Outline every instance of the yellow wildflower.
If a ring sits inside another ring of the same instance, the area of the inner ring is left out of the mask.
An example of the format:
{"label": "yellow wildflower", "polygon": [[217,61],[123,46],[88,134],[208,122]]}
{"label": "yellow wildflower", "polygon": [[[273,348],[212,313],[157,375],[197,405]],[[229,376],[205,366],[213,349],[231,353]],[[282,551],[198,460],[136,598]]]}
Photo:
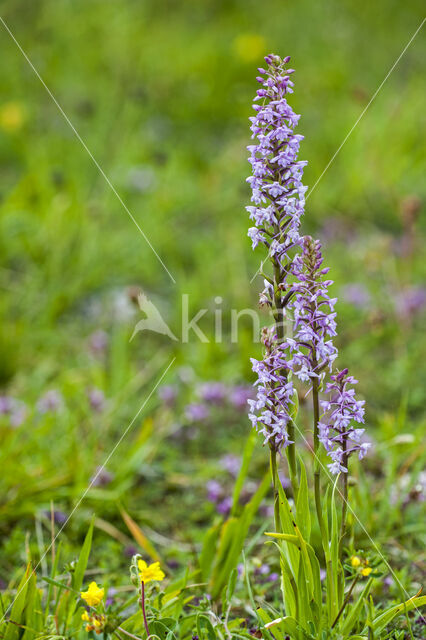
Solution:
{"label": "yellow wildflower", "polygon": [[352,567],[356,568],[360,566],[361,562],[360,558],[357,556],[352,556],[351,561],[350,559],[351,565]]}
{"label": "yellow wildflower", "polygon": [[372,571],[372,568],[370,567],[366,567],[361,570],[361,572],[362,576],[366,576],[365,577],[369,576]]}
{"label": "yellow wildflower", "polygon": [[241,34],[236,37],[233,43],[235,53],[242,61],[249,63],[258,60],[266,51],[266,43],[263,37],[259,35],[247,33],[248,34]]}
{"label": "yellow wildflower", "polygon": [[162,581],[165,576],[164,572],[161,570],[159,562],[155,562],[148,566],[146,562],[139,558],[138,562],[139,576],[141,581],[145,583],[152,581]]}
{"label": "yellow wildflower", "polygon": [[82,620],[86,622],[85,629],[88,632],[94,631],[98,634],[102,633],[104,630],[106,622],[106,616],[97,614],[93,615],[90,615],[86,612],[82,614]]}
{"label": "yellow wildflower", "polygon": [[25,114],[23,109],[19,102],[8,102],[0,107],[0,127],[4,130],[8,132],[12,133],[19,130],[22,126],[24,122],[25,118]]}
{"label": "yellow wildflower", "polygon": [[88,590],[80,594],[82,599],[90,606],[97,606],[102,600],[104,596],[104,589],[97,586],[96,582],[92,581],[89,585]]}

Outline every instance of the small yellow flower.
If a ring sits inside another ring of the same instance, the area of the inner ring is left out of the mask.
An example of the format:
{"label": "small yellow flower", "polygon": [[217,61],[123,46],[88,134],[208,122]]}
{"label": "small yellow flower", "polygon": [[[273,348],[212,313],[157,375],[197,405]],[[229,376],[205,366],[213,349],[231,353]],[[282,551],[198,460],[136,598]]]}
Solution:
{"label": "small yellow flower", "polygon": [[351,560],[350,560],[352,568],[356,568],[360,566],[361,562],[360,558],[357,556],[352,556]]}
{"label": "small yellow flower", "polygon": [[159,562],[155,562],[148,566],[146,562],[139,558],[138,562],[139,576],[141,581],[145,583],[152,581],[162,581],[165,576],[164,572],[161,570]]}
{"label": "small yellow flower", "polygon": [[249,63],[258,60],[266,51],[266,43],[263,37],[257,34],[252,34],[248,33],[246,34],[241,34],[236,37],[233,43],[235,53],[242,61]]}
{"label": "small yellow flower", "polygon": [[88,590],[80,594],[82,599],[90,606],[97,606],[102,600],[104,596],[104,589],[97,586],[96,582],[92,581],[89,585]]}
{"label": "small yellow flower", "polygon": [[87,623],[90,619],[88,614],[86,610],[82,615],[81,618],[83,621],[87,621]]}
{"label": "small yellow flower", "polygon": [[370,567],[366,567],[361,570],[361,572],[362,576],[366,576],[365,577],[369,576],[372,571],[372,568]]}
{"label": "small yellow flower", "polygon": [[19,130],[22,126],[24,122],[25,118],[25,114],[23,109],[19,102],[8,102],[0,107],[0,127],[4,130],[8,132],[12,133]]}

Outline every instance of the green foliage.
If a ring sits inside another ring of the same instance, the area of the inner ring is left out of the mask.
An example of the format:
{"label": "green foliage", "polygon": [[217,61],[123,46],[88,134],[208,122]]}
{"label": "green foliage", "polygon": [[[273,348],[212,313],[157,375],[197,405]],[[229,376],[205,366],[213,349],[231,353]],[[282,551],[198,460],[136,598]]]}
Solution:
{"label": "green foliage", "polygon": [[[296,72],[295,110],[301,114],[307,184],[311,187],[306,216],[307,229],[323,239],[338,301],[341,355],[356,373],[368,405],[368,428],[375,442],[374,453],[351,471],[350,502],[364,528],[348,513],[348,551],[378,547],[393,568],[393,581],[378,576],[358,582],[334,632],[346,638],[422,636],[418,612],[423,596],[401,608],[401,602],[420,590],[424,545],[422,504],[424,366],[422,310],[409,310],[403,299],[424,280],[424,146],[418,133],[423,114],[424,38],[415,39],[315,189],[314,184],[424,16],[422,3],[377,2],[362,7],[355,0],[285,3],[274,0],[267,6],[251,1],[124,2],[118,3],[4,0],[1,14],[177,282],[173,284],[3,27],[0,115],[0,314],[0,393],[26,403],[27,416],[18,428],[1,414],[0,520],[1,636],[7,640],[86,638],[77,591],[92,579],[118,589],[110,622],[112,635],[118,617],[127,631],[145,637],[137,599],[128,582],[128,555],[136,550],[167,565],[167,587],[150,595],[150,620],[158,637],[210,637],[212,625],[216,638],[251,637],[249,629],[266,637],[316,635],[330,626],[348,590],[348,570],[338,563],[339,498],[327,486],[322,499],[328,545],[324,545],[309,498],[312,470],[304,451],[297,500],[290,489],[278,509],[283,537],[263,548],[262,532],[272,530],[263,450],[248,434],[246,413],[214,406],[205,425],[188,424],[184,406],[197,398],[197,385],[205,380],[251,383],[249,357],[257,355],[250,326],[243,324],[237,345],[229,340],[230,308],[255,308],[258,283],[248,284],[258,265],[246,239],[248,190],[241,187],[248,172],[245,150],[254,72],[266,50],[292,54]],[[181,293],[189,293],[191,313],[212,305],[216,294],[223,297],[224,343],[214,343],[213,314],[200,323],[211,342],[170,343],[167,337],[145,333],[128,342],[140,316],[128,289],[134,286],[147,292],[178,336],[181,320]],[[178,404],[171,410],[149,394],[174,355],[177,360],[163,380],[179,386]],[[232,503],[230,515],[220,519],[206,498],[205,483],[214,478]],[[146,405],[107,464],[114,480],[85,490],[147,398]],[[50,388],[57,388],[65,399],[62,412],[39,414],[36,401]],[[224,454],[241,455],[246,450],[237,480],[218,463]],[[99,387],[108,399],[105,411],[92,410],[86,390]],[[101,328],[108,340],[101,354],[90,350],[91,334]],[[364,305],[351,300],[346,284],[360,286],[369,299]],[[271,574],[282,568],[282,581],[268,582],[259,569],[267,563]],[[244,549],[247,559],[244,579],[235,576]],[[47,555],[46,550],[76,505],[72,517]],[[299,428],[308,435],[310,427],[302,417]],[[321,583],[319,571],[331,568]]]}

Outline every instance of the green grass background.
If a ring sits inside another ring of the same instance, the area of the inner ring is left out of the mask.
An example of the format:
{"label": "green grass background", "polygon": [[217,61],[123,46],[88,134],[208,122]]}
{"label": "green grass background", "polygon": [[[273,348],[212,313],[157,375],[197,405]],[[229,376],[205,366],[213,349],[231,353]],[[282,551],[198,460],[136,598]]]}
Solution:
{"label": "green grass background", "polygon": [[[237,344],[213,342],[214,297],[222,296],[225,326],[231,309],[256,308],[260,279],[250,282],[262,255],[251,252],[245,206],[249,201],[247,147],[256,71],[265,53],[291,54],[296,86],[290,103],[301,116],[299,131],[305,136],[300,157],[308,161],[305,184],[313,186],[423,19],[423,2],[331,0],[327,2],[230,0],[138,1],[4,0],[0,14],[174,278],[173,283],[5,29],[0,25],[2,68],[0,76],[0,379],[3,392],[24,400],[31,408],[46,388],[60,388],[68,408],[60,415],[39,419],[33,412],[18,430],[3,429],[0,520],[3,542],[2,576],[5,581],[24,555],[25,534],[51,501],[68,512],[173,357],[167,381],[174,381],[182,367],[191,367],[194,380],[252,381],[248,357],[260,354],[246,325]],[[419,33],[307,201],[304,229],[324,240],[325,259],[335,281],[333,293],[339,296],[347,283],[364,285],[372,299],[368,308],[360,309],[342,299],[338,302],[340,364],[350,366],[367,401],[368,431],[379,444],[377,458],[369,470],[379,478],[383,459],[392,467],[392,474],[405,473],[407,460],[419,469],[425,355],[421,313],[407,314],[395,300],[408,288],[421,286],[424,274],[425,106],[423,87],[425,43],[423,31]],[[92,510],[119,524],[118,502],[130,509],[138,521],[190,541],[211,517],[202,489],[205,479],[218,473],[215,459],[226,451],[240,452],[249,427],[244,417],[220,419],[199,435],[198,444],[179,446],[162,439],[162,428],[180,418],[161,414],[155,394],[110,463],[117,477],[112,489],[92,491],[63,534],[77,541]],[[211,342],[172,343],[167,337],[146,333],[129,342],[138,314],[129,310],[127,287],[142,288],[157,305],[174,331],[179,332],[182,294],[188,293],[192,312],[208,307],[210,316],[200,323]],[[381,478],[375,500],[364,513],[372,531],[386,535],[387,482]],[[102,388],[110,402],[107,414],[92,416],[83,392],[92,385]],[[106,359],[94,359],[88,351],[89,334],[102,328],[110,338]],[[411,441],[398,448],[394,440],[402,431],[411,434]],[[10,127],[7,115],[11,102],[20,122]],[[413,224],[407,224],[407,202],[416,202]],[[403,255],[396,249],[409,235],[411,249]],[[190,385],[183,401],[192,398]],[[414,529],[413,548],[419,548]]]}

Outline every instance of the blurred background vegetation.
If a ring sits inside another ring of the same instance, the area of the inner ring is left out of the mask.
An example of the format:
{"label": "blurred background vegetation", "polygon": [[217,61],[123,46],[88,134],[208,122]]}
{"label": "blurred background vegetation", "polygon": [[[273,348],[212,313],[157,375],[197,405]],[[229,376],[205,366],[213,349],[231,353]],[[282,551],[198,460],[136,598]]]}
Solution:
{"label": "blurred background vegetation", "polygon": [[[103,1],[3,0],[1,16],[169,270],[170,278],[2,24],[0,30],[2,69],[0,76],[0,380],[4,404],[12,400],[21,416],[11,425],[10,408],[3,408],[0,525],[3,541],[1,576],[5,582],[24,556],[27,531],[36,557],[48,537],[48,513],[53,501],[57,521],[70,510],[171,361],[176,358],[161,384],[176,384],[179,396],[172,410],[154,393],[108,464],[110,477],[90,491],[63,534],[71,547],[85,530],[90,513],[95,510],[106,537],[98,548],[99,562],[112,563],[111,548],[123,553],[130,543],[119,512],[122,506],[163,545],[162,535],[173,535],[183,549],[197,540],[214,515],[214,503],[206,499],[205,482],[219,478],[227,491],[221,455],[240,453],[250,428],[244,413],[229,407],[215,410],[203,424],[189,424],[185,406],[198,398],[200,382],[221,380],[229,386],[252,383],[249,358],[261,352],[245,324],[236,345],[228,337],[230,309],[256,308],[260,279],[250,282],[262,255],[251,250],[247,232],[249,118],[257,68],[269,51],[292,56],[296,84],[291,106],[302,115],[298,131],[305,136],[300,158],[308,160],[304,182],[312,188],[421,22],[424,4],[419,0],[329,1],[184,0]],[[384,538],[391,527],[417,552],[416,506],[408,519],[399,509],[417,484],[421,460],[422,411],[426,356],[422,331],[426,293],[424,285],[425,167],[424,33],[419,33],[308,199],[303,229],[321,239],[338,298],[340,366],[349,365],[367,402],[367,428],[377,446],[368,466],[376,491],[361,498],[369,531]],[[212,340],[206,345],[193,338],[187,345],[147,331],[128,342],[140,317],[134,298],[141,289],[150,297],[174,332],[180,332],[182,294],[188,294],[191,314],[205,307],[211,312],[199,325]],[[214,343],[214,297],[222,297],[225,340]],[[254,476],[262,474],[262,451],[260,446]],[[100,409],[92,398],[94,390],[106,398]],[[48,390],[59,393],[46,402]]]}

